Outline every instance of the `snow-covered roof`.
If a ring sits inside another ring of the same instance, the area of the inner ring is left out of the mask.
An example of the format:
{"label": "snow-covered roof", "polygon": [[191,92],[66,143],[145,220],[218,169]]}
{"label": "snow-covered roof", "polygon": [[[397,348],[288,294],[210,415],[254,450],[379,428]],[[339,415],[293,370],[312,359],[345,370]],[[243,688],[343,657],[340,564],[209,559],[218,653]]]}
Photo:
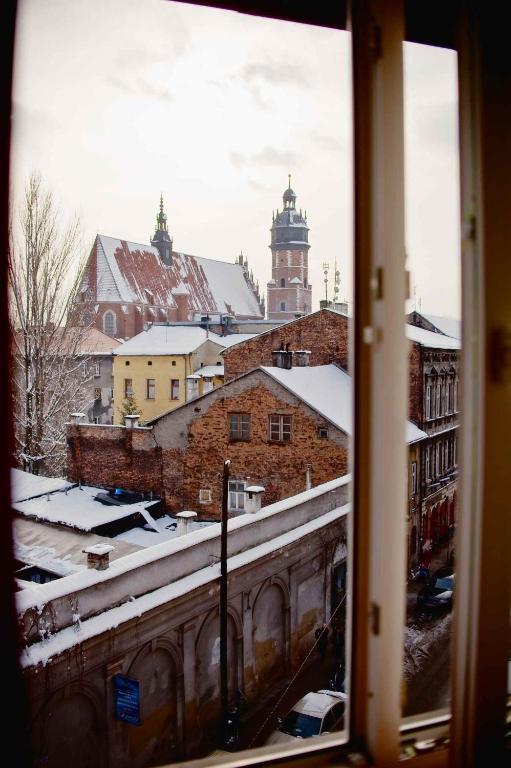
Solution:
{"label": "snow-covered roof", "polygon": [[[347,373],[336,366],[332,365],[295,367],[291,369],[261,366],[261,370],[284,386],[309,406],[347,434],[352,434],[352,385],[351,378]],[[427,437],[426,433],[421,430],[411,422],[407,421],[406,426],[406,440],[408,444],[416,442]]]}
{"label": "snow-covered roof", "polygon": [[298,277],[292,277],[289,282],[293,284],[302,284],[302,280]]}
{"label": "snow-covered roof", "polygon": [[22,501],[57,491],[72,487],[72,484],[62,478],[46,477],[36,475],[14,468],[11,471],[11,499],[12,503]]}
{"label": "snow-covered roof", "polygon": [[196,371],[195,373],[203,377],[220,376],[224,376],[224,365],[210,365],[208,366],[204,366]]}
{"label": "snow-covered roof", "polygon": [[420,313],[423,317],[438,329],[441,333],[457,339],[461,339],[461,321],[454,318]]}
{"label": "snow-covered roof", "polygon": [[219,344],[221,337],[198,326],[185,326],[153,325],[130,339],[115,349],[114,355],[132,356],[141,355],[149,356],[180,354],[190,354],[203,344],[209,339]]}
{"label": "snow-covered roof", "polygon": [[461,344],[459,340],[455,338],[423,329],[406,323],[406,335],[409,340],[416,342],[425,347],[443,349],[460,349]]}
{"label": "snow-covered roof", "polygon": [[217,343],[221,343],[225,348],[229,348],[234,345],[241,343],[250,339],[260,334],[250,333],[238,333],[220,337],[220,341]]}
{"label": "snow-covered roof", "polygon": [[135,356],[139,355],[150,356],[188,354],[192,353],[208,340],[216,344],[221,348],[227,348],[238,342],[251,338],[258,334],[234,334],[226,336],[221,336],[196,325],[177,325],[171,324],[159,325],[155,324],[143,331],[122,344],[116,347],[113,354],[118,355]]}
{"label": "snow-covered roof", "polygon": [[[85,547],[99,543],[111,543],[111,540],[96,534],[58,526],[50,526],[36,520],[29,519],[16,516],[13,521],[14,552],[17,559],[30,565],[35,565],[61,576],[87,570],[87,560],[82,551]],[[120,541],[115,541],[115,549],[110,556],[111,561],[136,551],[140,548],[137,544]],[[32,583],[27,581],[26,588],[32,588]]]}
{"label": "snow-covered roof", "polygon": [[105,493],[104,489],[87,486],[79,487],[75,486],[24,501],[20,501],[13,504],[13,508],[18,514],[44,522],[63,525],[85,531],[90,531],[99,526],[128,517],[138,512],[144,516],[145,507],[150,506],[155,502],[143,501],[136,504],[128,504],[117,506],[107,506],[96,500],[95,496],[100,493]]}
{"label": "snow-covered roof", "polygon": [[[183,534],[177,530],[177,519],[166,515],[154,521],[156,525],[157,530],[148,526],[131,528],[130,530],[121,533],[113,538],[117,541],[123,541],[141,547],[148,547],[177,537]],[[212,522],[191,520],[187,531],[192,532],[213,524]]]}
{"label": "snow-covered roof", "polygon": [[189,309],[193,311],[229,313],[243,317],[261,318],[262,314],[255,295],[245,279],[243,268],[238,264],[208,259],[173,251],[171,266],[164,264],[157,249],[151,245],[135,243],[98,234],[85,277],[84,288],[95,275],[93,288],[97,301],[153,304],[157,306],[176,307],[175,295],[189,294]]}

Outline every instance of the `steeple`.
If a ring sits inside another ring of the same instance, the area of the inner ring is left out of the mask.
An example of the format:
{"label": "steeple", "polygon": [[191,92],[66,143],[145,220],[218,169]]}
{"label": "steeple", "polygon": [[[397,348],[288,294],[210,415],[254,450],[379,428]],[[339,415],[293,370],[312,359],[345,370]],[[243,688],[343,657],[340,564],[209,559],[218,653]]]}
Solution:
{"label": "steeple", "polygon": [[291,174],[288,174],[288,188],[283,193],[284,210],[272,214],[271,238],[272,266],[272,277],[268,284],[268,319],[288,320],[311,312],[312,292],[308,277],[308,253],[310,246],[308,240],[309,230],[306,219],[301,210],[296,209],[296,194],[291,186]]}
{"label": "steeple", "polygon": [[157,248],[164,265],[170,266],[172,262],[172,254],[173,242],[171,237],[169,236],[167,222],[167,216],[164,210],[164,205],[163,196],[161,193],[159,211],[156,217],[156,229],[154,235],[151,240],[151,245]]}

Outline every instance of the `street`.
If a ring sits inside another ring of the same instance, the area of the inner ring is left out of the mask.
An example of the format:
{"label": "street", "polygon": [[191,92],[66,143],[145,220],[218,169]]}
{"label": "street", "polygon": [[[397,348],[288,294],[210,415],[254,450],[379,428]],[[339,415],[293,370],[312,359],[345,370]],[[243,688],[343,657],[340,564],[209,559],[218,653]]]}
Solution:
{"label": "street", "polygon": [[[440,709],[449,705],[449,684],[450,642],[452,618],[451,611],[431,617],[416,611],[416,597],[422,583],[410,583],[408,587],[403,669],[404,678],[403,715],[405,717]],[[330,646],[323,662],[316,651],[311,657],[312,661],[294,678],[280,681],[264,695],[264,699],[256,705],[241,711],[237,749],[243,749],[263,745],[272,731],[277,728],[277,717],[283,717],[296,702],[308,692],[328,688],[328,683],[336,666],[333,650]],[[440,563],[441,553],[438,558]]]}

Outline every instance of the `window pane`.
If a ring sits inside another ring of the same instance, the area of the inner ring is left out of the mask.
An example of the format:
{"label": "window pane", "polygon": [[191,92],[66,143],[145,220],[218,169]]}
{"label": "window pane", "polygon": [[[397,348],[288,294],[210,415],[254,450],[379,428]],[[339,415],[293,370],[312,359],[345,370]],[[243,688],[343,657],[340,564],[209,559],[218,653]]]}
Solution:
{"label": "window pane", "polygon": [[461,339],[460,307],[459,173],[458,166],[456,56],[452,51],[405,43],[406,242],[412,294],[407,306],[407,336],[409,340],[409,374],[410,420],[416,437],[408,443],[411,489],[407,514],[408,585],[404,653],[404,681],[402,711],[404,716],[419,716],[429,711],[449,707],[450,644],[454,587],[454,536],[458,475],[455,444],[459,421],[454,406],[459,371]]}

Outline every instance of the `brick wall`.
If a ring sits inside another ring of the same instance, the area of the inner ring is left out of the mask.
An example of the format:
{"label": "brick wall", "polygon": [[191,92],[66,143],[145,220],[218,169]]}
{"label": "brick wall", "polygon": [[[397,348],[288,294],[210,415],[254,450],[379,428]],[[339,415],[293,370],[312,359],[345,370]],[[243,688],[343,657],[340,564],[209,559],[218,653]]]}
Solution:
{"label": "brick wall", "polygon": [[152,492],[158,496],[162,496],[161,457],[161,449],[156,445],[151,429],[127,429],[119,426],[75,425],[67,425],[67,467],[69,480],[95,486],[116,486],[131,490]]}
{"label": "brick wall", "polygon": [[223,353],[225,369],[225,383],[260,365],[272,366],[272,350],[277,349],[283,344],[289,343],[291,349],[307,349],[311,351],[310,365],[322,365],[335,362],[348,369],[348,317],[328,310],[321,310],[272,330],[229,349]]}
{"label": "brick wall", "polygon": [[[244,480],[249,484],[257,484],[266,487],[261,502],[265,505],[305,490],[306,466],[312,464],[312,485],[317,485],[347,472],[347,437],[292,396],[285,399],[277,396],[272,385],[244,383],[240,380],[240,391],[230,396],[210,398],[210,405],[198,415],[192,407],[188,407],[186,441],[179,446],[178,434],[183,423],[166,416],[166,426],[161,426],[167,433],[163,450],[163,473],[166,505],[172,510],[193,509],[206,518],[219,518],[221,511],[223,460],[231,459],[230,478]],[[292,442],[284,444],[269,443],[268,438],[268,418],[271,413],[284,413],[293,416]],[[230,412],[251,413],[251,437],[249,441],[229,441],[228,416]],[[212,504],[199,503],[199,489],[209,489],[212,493]],[[329,439],[318,438],[318,426],[329,426]]]}
{"label": "brick wall", "polygon": [[[219,518],[221,513],[222,476],[224,459],[231,459],[231,478],[265,486],[262,503],[266,505],[305,490],[307,464],[312,464],[312,482],[315,486],[347,473],[348,437],[259,371],[232,384],[229,390],[218,389],[205,398],[182,407],[160,419],[153,429],[127,429],[116,426],[68,425],[68,476],[71,480],[99,486],[117,486],[132,490],[152,492],[163,498],[168,511],[195,510],[205,519]],[[268,442],[268,416],[273,413],[292,415],[292,441],[284,444]],[[251,413],[250,441],[229,441],[228,417],[229,412]],[[199,489],[209,489],[212,493],[212,504],[199,503]],[[327,439],[318,437],[318,428],[327,426],[330,435]]]}

